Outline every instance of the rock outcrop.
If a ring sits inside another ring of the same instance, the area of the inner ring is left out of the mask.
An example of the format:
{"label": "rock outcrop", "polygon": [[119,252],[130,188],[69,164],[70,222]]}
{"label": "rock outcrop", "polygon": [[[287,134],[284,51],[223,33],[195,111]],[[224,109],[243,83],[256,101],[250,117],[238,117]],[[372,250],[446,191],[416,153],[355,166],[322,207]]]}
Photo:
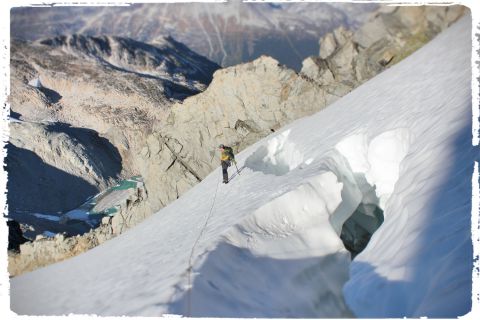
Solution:
{"label": "rock outcrop", "polygon": [[437,34],[460,18],[467,9],[462,6],[416,6],[386,7],[381,7],[362,27],[354,32],[341,27],[326,35],[321,38],[319,56],[306,58],[303,63],[301,73],[311,78],[333,94],[342,96],[382,71],[400,61],[433,38]]}
{"label": "rock outcrop", "polygon": [[218,154],[218,145],[222,143],[232,146],[236,152],[241,150],[288,123],[298,118],[309,115],[323,108],[331,101],[337,98],[326,92],[314,82],[279,64],[275,59],[264,56],[252,62],[216,71],[211,85],[203,93],[186,99],[181,103],[173,105],[165,124],[147,139],[147,144],[139,153],[145,166],[139,171],[142,176],[149,177],[146,181],[148,190],[155,189],[159,206],[169,203],[202,179],[219,165]]}

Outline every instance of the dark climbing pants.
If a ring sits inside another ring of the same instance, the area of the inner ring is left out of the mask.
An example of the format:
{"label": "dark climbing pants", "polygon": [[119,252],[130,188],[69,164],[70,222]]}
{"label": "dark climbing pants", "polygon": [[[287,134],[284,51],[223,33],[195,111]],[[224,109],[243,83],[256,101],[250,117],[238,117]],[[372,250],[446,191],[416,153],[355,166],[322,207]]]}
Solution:
{"label": "dark climbing pants", "polygon": [[230,162],[228,161],[221,161],[222,170],[223,176],[223,180],[224,182],[228,182],[228,172],[227,170],[230,165]]}

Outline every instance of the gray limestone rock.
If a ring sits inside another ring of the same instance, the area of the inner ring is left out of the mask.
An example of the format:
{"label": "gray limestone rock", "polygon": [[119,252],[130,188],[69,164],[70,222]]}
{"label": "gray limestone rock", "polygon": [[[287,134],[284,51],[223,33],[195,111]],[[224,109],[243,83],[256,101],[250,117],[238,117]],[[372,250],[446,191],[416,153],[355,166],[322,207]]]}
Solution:
{"label": "gray limestone rock", "polygon": [[322,37],[321,42],[320,56],[307,58],[303,63],[301,74],[305,75],[323,86],[328,85],[327,92],[336,96],[342,96],[377,74],[401,60],[423,45],[441,31],[457,20],[468,10],[462,6],[412,6],[392,7],[381,6],[364,25],[354,32],[341,27]]}
{"label": "gray limestone rock", "polygon": [[319,54],[322,59],[326,59],[327,58],[336,50],[337,46],[337,41],[336,43],[335,37],[333,33],[329,33],[322,37],[319,43],[320,45],[320,52]]}

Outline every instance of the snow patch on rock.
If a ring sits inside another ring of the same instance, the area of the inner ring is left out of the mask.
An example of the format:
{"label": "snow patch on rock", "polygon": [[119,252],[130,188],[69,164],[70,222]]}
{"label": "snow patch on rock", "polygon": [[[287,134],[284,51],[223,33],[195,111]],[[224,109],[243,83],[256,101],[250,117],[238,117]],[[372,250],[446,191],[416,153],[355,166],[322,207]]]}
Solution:
{"label": "snow patch on rock", "polygon": [[43,86],[41,82],[39,77],[35,77],[37,78],[34,78],[28,82],[29,85],[33,87],[38,88],[38,89],[43,88]]}

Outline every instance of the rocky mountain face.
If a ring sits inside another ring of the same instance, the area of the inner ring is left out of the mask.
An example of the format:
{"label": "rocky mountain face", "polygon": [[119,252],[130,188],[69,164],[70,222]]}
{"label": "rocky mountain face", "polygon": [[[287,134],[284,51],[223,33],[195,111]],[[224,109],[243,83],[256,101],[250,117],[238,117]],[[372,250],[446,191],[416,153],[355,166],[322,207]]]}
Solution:
{"label": "rocky mountain face", "polygon": [[387,68],[403,59],[426,43],[441,31],[457,20],[465,13],[465,6],[425,6],[405,7],[382,7],[361,27],[356,32],[341,27],[327,34],[320,39],[320,46],[319,55],[310,57],[303,61],[301,73],[311,78],[328,91],[339,95],[343,95]]}
{"label": "rocky mountain face", "polygon": [[11,86],[12,90],[10,98],[12,116],[23,121],[16,126],[22,126],[24,122],[57,122],[64,123],[76,128],[87,128],[100,133],[114,145],[122,157],[122,166],[126,167],[128,160],[125,155],[135,138],[136,130],[149,131],[166,113],[172,103],[204,90],[211,80],[213,72],[220,67],[170,38],[164,39],[164,44],[155,46],[117,37],[88,37],[75,36],[59,37],[32,43],[13,40],[11,50]]}
{"label": "rocky mountain face", "polygon": [[65,34],[77,33],[94,36],[109,34],[131,38],[145,42],[154,43],[158,40],[162,41],[163,37],[171,35],[197,52],[224,66],[229,66],[253,60],[263,55],[270,55],[282,63],[299,70],[302,60],[318,51],[318,38],[324,34],[341,25],[348,27],[361,25],[368,14],[379,6],[375,4],[321,3],[243,3],[239,1],[229,1],[224,3],[204,3],[136,4],[126,7],[59,7],[13,8],[11,16],[11,24],[12,36],[28,40],[33,40]]}
{"label": "rocky mountain face", "polygon": [[200,92],[211,81],[213,72],[218,69],[217,65],[192,51],[182,43],[176,41],[171,37],[159,38],[154,45],[127,38],[108,36],[91,37],[75,34],[68,36],[60,36],[50,39],[40,40],[39,44],[63,51],[86,59],[90,58],[114,69],[128,73],[136,74],[143,77],[162,80],[165,89],[164,93],[167,97],[182,98],[182,91],[185,96]]}
{"label": "rocky mountain face", "polygon": [[[298,73],[281,65],[274,58],[262,57],[249,63],[219,70],[207,90],[201,94],[193,96],[173,106],[164,126],[150,138],[151,143],[142,150],[143,162],[154,166],[157,170],[151,170],[147,167],[146,175],[156,177],[157,182],[162,180],[159,201],[166,204],[179,196],[185,190],[202,179],[219,165],[217,147],[221,143],[234,147],[235,151],[239,151],[294,120],[314,113],[324,108],[349,92],[362,83],[411,53],[464,14],[465,7],[398,7],[379,10],[365,26],[354,32],[341,28],[321,39],[320,56],[305,59],[302,72]],[[382,30],[376,35],[371,33],[377,26]]]}
{"label": "rocky mountain face", "polygon": [[[123,50],[117,49],[123,41],[108,38],[109,46],[103,40],[79,36],[61,37],[26,45],[13,43],[12,52],[12,113],[23,121],[12,124],[10,167],[6,170],[18,170],[22,157],[15,154],[31,149],[41,160],[77,177],[89,176],[85,181],[99,190],[105,186],[111,186],[111,180],[138,175],[143,177],[146,196],[137,206],[129,207],[126,214],[134,224],[178,198],[218,166],[218,145],[222,143],[233,147],[236,153],[294,120],[314,113],[329,105],[362,83],[405,57],[459,18],[467,10],[462,6],[447,7],[402,7],[382,8],[362,27],[356,31],[340,28],[321,38],[319,55],[305,60],[300,74],[282,65],[274,58],[263,56],[251,62],[219,70],[213,74],[213,79],[205,91],[177,101],[164,86],[173,82],[185,90],[190,84],[185,70],[186,85],[182,77],[166,77],[174,69],[175,62],[184,63],[188,58],[163,59],[153,57],[156,50],[151,48]],[[29,124],[40,137],[35,148],[27,144],[27,122],[40,122],[46,120],[70,124],[59,128],[55,125]],[[46,156],[58,145],[74,145],[71,152],[62,151],[63,160]],[[104,150],[93,158],[89,150],[93,140]],[[112,164],[109,172],[97,168],[108,162]],[[63,133],[71,137],[68,143],[63,143]],[[109,223],[93,232],[102,233]],[[17,265],[28,265],[25,261],[16,260]],[[84,163],[78,165],[77,158],[84,158]],[[191,74],[195,74],[195,67],[190,67]],[[113,232],[111,237],[123,231]],[[9,202],[16,198],[9,196]]]}
{"label": "rocky mountain face", "polygon": [[[140,42],[125,38],[104,36],[96,37],[89,37],[81,35],[73,35],[41,40],[32,43],[13,39],[11,46],[12,82],[21,79],[11,88],[28,90],[24,87],[40,89],[39,98],[54,105],[61,97],[63,102],[70,97],[67,90],[75,84],[73,90],[82,92],[84,96],[98,97],[98,100],[106,100],[104,96],[112,92],[127,95],[134,93],[139,94],[139,104],[154,103],[161,105],[167,104],[170,100],[181,99],[204,90],[211,80],[213,72],[220,67],[194,52],[172,38],[162,38],[162,42],[155,45]],[[20,93],[14,93],[12,97],[20,96]],[[58,91],[62,91],[63,95],[59,96]],[[27,97],[33,94],[27,91]],[[55,88],[59,89],[55,94]]]}
{"label": "rocky mountain face", "polygon": [[204,90],[211,80],[213,72],[220,66],[193,52],[171,38],[165,38],[163,44],[150,45],[119,37],[90,37],[76,35],[42,40],[33,43],[13,40],[11,48],[11,90],[10,101],[11,111],[10,136],[7,159],[9,216],[25,213],[41,213],[56,214],[73,209],[81,204],[89,197],[112,185],[120,179],[138,174],[138,167],[132,154],[135,146],[143,144],[145,139],[163,119],[173,103]]}
{"label": "rocky mountain face", "polygon": [[[200,181],[215,168],[219,165],[218,154],[218,145],[222,143],[233,146],[237,150],[242,149],[291,121],[314,112],[326,106],[329,102],[338,98],[325,93],[318,85],[292,70],[280,65],[275,59],[266,56],[249,63],[217,71],[211,84],[206,91],[174,105],[164,125],[147,138],[147,143],[139,153],[140,159],[136,162],[145,164],[141,170],[141,175],[147,177],[146,186],[150,193],[154,190],[157,197],[155,205],[159,207],[177,198],[192,186]],[[155,183],[150,185],[149,180]]]}

